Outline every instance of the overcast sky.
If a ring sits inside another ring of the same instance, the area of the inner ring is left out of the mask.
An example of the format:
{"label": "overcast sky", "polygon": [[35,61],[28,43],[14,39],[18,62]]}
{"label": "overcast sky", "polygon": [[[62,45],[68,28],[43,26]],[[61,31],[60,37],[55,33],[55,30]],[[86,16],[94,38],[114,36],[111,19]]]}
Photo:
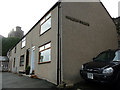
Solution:
{"label": "overcast sky", "polygon": [[[29,29],[30,30],[35,23],[48,11],[58,0],[0,0],[0,35],[2,35],[6,37],[7,37],[8,33],[8,32],[17,26],[21,26],[23,31],[26,33],[26,31],[27,33]],[[118,1],[120,1],[120,0],[101,0],[106,8],[107,8],[108,11],[112,17],[118,17]]]}

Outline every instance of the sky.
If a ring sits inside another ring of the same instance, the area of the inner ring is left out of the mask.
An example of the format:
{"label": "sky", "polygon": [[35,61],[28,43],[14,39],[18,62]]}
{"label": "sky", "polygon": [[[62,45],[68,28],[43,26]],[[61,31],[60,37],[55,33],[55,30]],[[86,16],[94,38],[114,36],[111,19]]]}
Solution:
{"label": "sky", "polygon": [[[0,35],[4,35],[2,36],[7,37],[9,32],[17,26],[18,26],[22,27],[22,31],[23,30],[25,34],[31,29],[42,16],[59,0],[0,0]],[[101,0],[104,5],[108,11],[110,13],[111,17],[118,17],[118,3],[120,0]]]}

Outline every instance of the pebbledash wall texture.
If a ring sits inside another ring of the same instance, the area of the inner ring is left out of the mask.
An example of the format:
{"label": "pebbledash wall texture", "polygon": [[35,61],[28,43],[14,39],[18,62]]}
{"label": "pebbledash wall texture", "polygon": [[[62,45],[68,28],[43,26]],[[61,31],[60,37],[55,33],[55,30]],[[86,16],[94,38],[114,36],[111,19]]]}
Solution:
{"label": "pebbledash wall texture", "polygon": [[26,67],[29,66],[31,67],[30,73],[34,73],[36,75],[40,78],[45,79],[49,81],[58,85],[62,83],[63,82],[67,84],[70,83],[74,83],[78,82],[82,80],[79,74],[79,70],[80,70],[82,64],[89,61],[101,52],[108,49],[117,49],[118,47],[117,34],[115,26],[110,16],[104,7],[101,2],[57,2],[42,18],[38,21],[24,37],[8,52],[9,58],[9,70],[12,72],[25,72]]}

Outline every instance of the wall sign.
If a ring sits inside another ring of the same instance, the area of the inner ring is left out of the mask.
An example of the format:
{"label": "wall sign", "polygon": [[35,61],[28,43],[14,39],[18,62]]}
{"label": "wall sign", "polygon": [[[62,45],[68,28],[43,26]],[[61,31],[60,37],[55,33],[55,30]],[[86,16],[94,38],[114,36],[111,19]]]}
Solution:
{"label": "wall sign", "polygon": [[65,17],[70,20],[84,25],[89,26],[90,26],[90,24],[86,22],[72,17],[68,16]]}

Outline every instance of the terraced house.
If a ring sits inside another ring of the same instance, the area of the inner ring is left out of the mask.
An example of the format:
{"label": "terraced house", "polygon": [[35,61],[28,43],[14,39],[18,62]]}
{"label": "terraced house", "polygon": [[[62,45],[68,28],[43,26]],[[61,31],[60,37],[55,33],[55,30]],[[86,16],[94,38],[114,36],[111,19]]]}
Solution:
{"label": "terraced house", "polygon": [[113,21],[101,2],[57,2],[41,19],[37,22],[23,38],[8,52],[9,58],[9,69],[10,71],[19,73],[20,72],[25,72],[26,67],[29,65],[31,69],[30,68],[30,73],[34,73],[38,77],[44,79],[45,79],[58,85],[62,83],[63,82],[68,84],[69,83],[75,83],[81,80],[81,78],[79,74],[79,70],[80,70],[82,64],[90,60],[101,52],[108,49],[114,49],[118,48],[117,35],[116,29]]}

